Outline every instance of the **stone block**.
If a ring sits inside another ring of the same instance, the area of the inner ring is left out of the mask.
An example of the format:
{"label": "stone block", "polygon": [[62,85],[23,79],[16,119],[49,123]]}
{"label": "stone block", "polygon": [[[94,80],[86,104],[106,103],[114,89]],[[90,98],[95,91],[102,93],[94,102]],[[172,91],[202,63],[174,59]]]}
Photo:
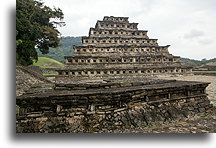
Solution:
{"label": "stone block", "polygon": [[35,118],[42,117],[44,115],[41,113],[36,113],[34,114],[30,114],[26,116],[29,118]]}
{"label": "stone block", "polygon": [[85,90],[87,88],[85,87],[73,87],[74,90]]}
{"label": "stone block", "polygon": [[133,85],[130,83],[124,83],[119,85],[122,87],[131,87]]}
{"label": "stone block", "polygon": [[89,99],[96,99],[98,97],[94,96],[89,96]]}
{"label": "stone block", "polygon": [[70,87],[68,88],[76,87],[78,85],[76,84],[65,84],[65,87]]}
{"label": "stone block", "polygon": [[205,108],[198,108],[199,112],[205,112]]}
{"label": "stone block", "polygon": [[111,85],[110,88],[118,88],[120,86],[115,85]]}
{"label": "stone block", "polygon": [[188,108],[189,111],[193,111],[195,109],[192,107],[188,107]]}
{"label": "stone block", "polygon": [[133,82],[132,85],[135,86],[139,86],[143,85],[143,82]]}

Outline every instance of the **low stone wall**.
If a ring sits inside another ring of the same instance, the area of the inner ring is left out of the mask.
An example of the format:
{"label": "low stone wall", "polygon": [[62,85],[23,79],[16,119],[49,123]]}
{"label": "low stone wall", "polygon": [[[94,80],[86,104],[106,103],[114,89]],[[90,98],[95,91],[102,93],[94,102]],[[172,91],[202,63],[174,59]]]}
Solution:
{"label": "low stone wall", "polygon": [[17,104],[20,108],[20,113],[17,117],[17,132],[96,132],[106,132],[110,130],[144,126],[152,124],[185,118],[200,112],[205,112],[212,108],[212,106],[205,93],[205,89],[208,84],[209,83],[180,81],[159,81],[154,80],[136,83],[134,82],[127,82],[130,86],[118,85],[122,87],[117,87],[117,84],[125,84],[118,82],[114,83],[109,81],[106,85],[102,83],[96,84],[57,84],[56,89],[45,92],[35,92],[33,91],[17,98]]}
{"label": "low stone wall", "polygon": [[66,112],[66,110],[63,110],[55,114],[49,114],[41,116],[35,113],[29,114],[27,118],[18,118],[17,123],[17,132],[32,133],[39,133],[37,132],[46,133],[63,133],[86,132],[111,132],[114,130],[123,130],[129,128],[145,127],[156,124],[160,124],[174,120],[181,120],[184,118],[188,118],[200,112],[206,112],[213,106],[209,104],[209,101],[205,95],[201,97],[196,97],[188,99],[183,99],[168,101],[160,102],[142,103],[138,103],[128,106],[128,108],[106,112],[105,114],[94,113],[90,113],[86,112],[82,114],[77,114],[74,112]]}

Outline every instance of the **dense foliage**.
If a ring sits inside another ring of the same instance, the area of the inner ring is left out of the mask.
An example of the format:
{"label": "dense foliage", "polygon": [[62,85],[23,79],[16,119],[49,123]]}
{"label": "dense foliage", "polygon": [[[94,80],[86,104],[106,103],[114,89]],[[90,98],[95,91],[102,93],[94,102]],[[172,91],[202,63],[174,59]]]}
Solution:
{"label": "dense foliage", "polygon": [[65,61],[64,56],[72,56],[73,54],[73,50],[72,46],[75,45],[82,45],[81,38],[82,37],[63,37],[60,42],[60,46],[56,48],[51,48],[49,49],[49,53],[44,55],[42,55],[38,50],[38,56],[40,57],[45,56],[43,57],[48,57],[56,60],[62,63],[66,62]]}
{"label": "dense foliage", "polygon": [[47,54],[49,51],[49,47],[54,47],[52,48],[58,47],[60,39],[59,36],[60,36],[60,32],[58,31],[56,27],[59,26],[63,26],[65,22],[62,22],[63,17],[63,13],[61,9],[57,8],[52,9],[44,5],[42,2],[34,0],[17,0],[16,7],[16,56],[17,62],[22,64],[25,65],[29,65],[33,63],[33,60],[37,60],[38,59],[38,55],[36,49],[36,48],[43,54]]}
{"label": "dense foliage", "polygon": [[195,66],[200,67],[198,66],[205,65],[212,62],[215,63],[216,62],[216,58],[210,59],[209,60],[205,59],[201,60],[197,60],[186,58],[181,58],[182,61],[192,65]]}

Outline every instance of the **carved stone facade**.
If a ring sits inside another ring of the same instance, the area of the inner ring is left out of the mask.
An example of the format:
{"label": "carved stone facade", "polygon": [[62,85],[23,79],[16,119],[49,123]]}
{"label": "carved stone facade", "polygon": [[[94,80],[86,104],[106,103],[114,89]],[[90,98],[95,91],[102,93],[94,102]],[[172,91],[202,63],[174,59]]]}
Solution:
{"label": "carved stone facade", "polygon": [[82,37],[83,46],[74,46],[74,56],[65,56],[66,64],[64,68],[56,70],[60,76],[79,77],[114,77],[118,78],[129,76],[137,77],[147,75],[161,75],[184,74],[191,73],[192,67],[186,65],[180,61],[180,57],[174,56],[168,52],[169,45],[163,46],[159,46],[156,39],[149,39],[146,30],[138,30],[137,25],[139,23],[129,23],[128,17],[115,17],[111,16],[109,17],[105,16],[103,21],[97,21],[95,28],[90,28],[88,37]]}

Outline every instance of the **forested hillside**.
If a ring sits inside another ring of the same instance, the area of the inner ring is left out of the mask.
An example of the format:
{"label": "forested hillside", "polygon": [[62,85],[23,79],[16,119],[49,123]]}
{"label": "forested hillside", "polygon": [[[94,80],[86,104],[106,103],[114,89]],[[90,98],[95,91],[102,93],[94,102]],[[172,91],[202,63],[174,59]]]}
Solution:
{"label": "forested hillside", "polygon": [[205,59],[201,60],[197,60],[186,58],[181,58],[182,61],[193,65],[194,66],[198,66],[205,65],[209,63],[215,63],[216,62],[216,58],[210,59],[209,60]]}
{"label": "forested hillside", "polygon": [[60,42],[60,46],[56,48],[51,48],[49,49],[49,53],[47,54],[42,54],[39,50],[38,52],[38,56],[41,57],[48,57],[56,60],[62,63],[66,62],[65,61],[64,56],[69,56],[73,55],[73,51],[72,46],[75,45],[82,45],[81,38],[82,37],[64,37]]}

